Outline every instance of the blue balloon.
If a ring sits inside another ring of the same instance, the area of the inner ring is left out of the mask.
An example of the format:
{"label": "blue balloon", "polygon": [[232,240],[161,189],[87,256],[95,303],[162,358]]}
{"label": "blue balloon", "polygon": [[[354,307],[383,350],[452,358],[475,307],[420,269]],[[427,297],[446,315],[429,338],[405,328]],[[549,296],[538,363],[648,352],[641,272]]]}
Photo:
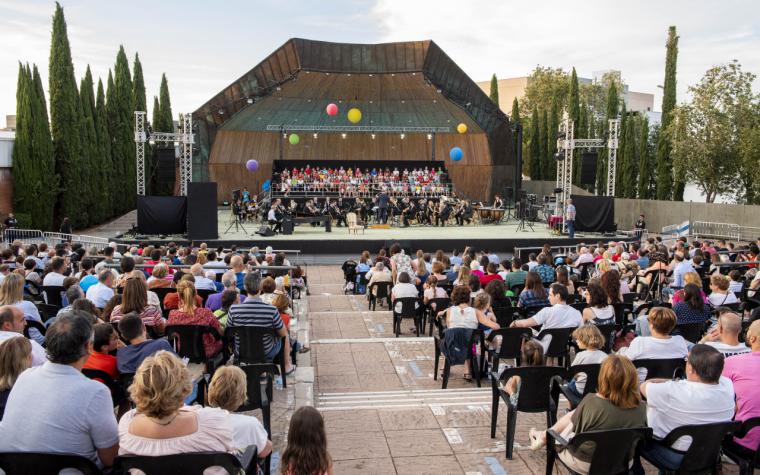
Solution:
{"label": "blue balloon", "polygon": [[463,157],[463,151],[458,147],[453,147],[450,151],[450,156],[451,160],[456,161],[460,161]]}
{"label": "blue balloon", "polygon": [[270,180],[266,180],[262,185],[262,190],[266,192],[267,191],[269,191],[271,186],[271,182]]}

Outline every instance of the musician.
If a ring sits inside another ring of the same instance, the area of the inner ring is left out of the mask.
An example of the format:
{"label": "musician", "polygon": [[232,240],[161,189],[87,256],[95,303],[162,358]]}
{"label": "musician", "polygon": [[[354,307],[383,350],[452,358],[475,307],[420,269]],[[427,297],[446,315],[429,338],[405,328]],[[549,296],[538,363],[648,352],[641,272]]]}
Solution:
{"label": "musician", "polygon": [[[317,207],[312,199],[308,199],[305,203],[304,208],[304,215],[311,217],[315,217],[321,215]],[[316,222],[310,223],[312,227],[315,227],[320,223]]]}
{"label": "musician", "polygon": [[282,228],[282,213],[278,212],[278,208],[276,203],[272,204],[267,216],[268,222],[274,232],[277,233],[281,232]]}
{"label": "musician", "polygon": [[575,231],[576,208],[573,204],[572,198],[566,201],[565,214],[564,218],[567,228],[568,234],[570,238],[574,238]]}
{"label": "musician", "polygon": [[431,225],[435,222],[437,222],[438,216],[438,207],[434,200],[429,199],[427,203],[427,219],[429,224]]}
{"label": "musician", "polygon": [[448,220],[451,214],[452,210],[452,206],[449,200],[447,200],[445,196],[441,196],[436,216],[435,225],[438,226],[445,226],[446,221]]}
{"label": "musician", "polygon": [[498,209],[503,209],[504,207],[504,203],[502,199],[499,194],[495,194],[494,197],[493,208]]}
{"label": "musician", "polygon": [[473,210],[472,203],[468,200],[462,200],[460,208],[458,214],[455,215],[457,223],[460,227],[464,225],[465,221],[470,224],[472,218]]}
{"label": "musician", "polygon": [[331,218],[336,220],[336,226],[340,227],[342,222],[344,226],[347,225],[344,213],[342,211],[335,200],[332,200],[330,203],[328,212]]}
{"label": "musician", "polygon": [[358,213],[361,218],[362,222],[368,223],[371,215],[371,211],[369,206],[364,198],[360,198],[356,200],[355,209]]}
{"label": "musician", "polygon": [[402,211],[402,218],[404,227],[409,227],[410,225],[409,220],[415,218],[418,210],[416,202],[412,199],[404,198],[404,207]]}
{"label": "musician", "polygon": [[640,214],[638,218],[635,223],[634,228],[638,230],[642,230],[646,229],[645,216],[644,214]]}

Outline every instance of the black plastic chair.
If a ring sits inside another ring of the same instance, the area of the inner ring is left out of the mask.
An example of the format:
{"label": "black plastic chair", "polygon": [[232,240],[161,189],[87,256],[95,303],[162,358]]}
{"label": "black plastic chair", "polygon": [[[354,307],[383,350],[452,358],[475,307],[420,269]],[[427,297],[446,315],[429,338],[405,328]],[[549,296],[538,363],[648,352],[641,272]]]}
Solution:
{"label": "black plastic chair", "polygon": [[536,338],[539,340],[546,336],[551,335],[552,337],[548,347],[544,354],[545,357],[552,357],[557,358],[560,366],[564,366],[569,365],[569,345],[571,335],[576,328],[574,326],[569,328],[561,328],[543,329]]}
{"label": "black plastic chair", "polygon": [[103,473],[91,460],[84,457],[76,455],[32,452],[18,452],[16,453],[0,453],[0,467],[5,473],[10,475],[21,474],[56,474],[65,469],[75,469],[86,475],[98,475]]}
{"label": "black plastic chair", "polygon": [[202,304],[205,306],[206,301],[210,295],[211,295],[218,292],[214,289],[198,289],[197,291],[197,295],[201,297],[202,301]]}
{"label": "black plastic chair", "polygon": [[607,353],[611,353],[614,343],[614,339],[615,333],[619,326],[614,324],[606,324],[604,325],[597,325],[598,329],[605,339],[605,345],[601,350]]}
{"label": "black plastic chair", "polygon": [[497,321],[501,328],[505,328],[509,327],[519,313],[519,308],[511,306],[505,307],[493,307],[493,311]]}
{"label": "black plastic chair", "polygon": [[207,468],[217,466],[222,467],[228,473],[233,475],[243,473],[243,466],[234,454],[220,452],[203,452],[199,453],[188,453],[153,457],[145,456],[119,456],[114,461],[114,473],[128,473],[132,469],[137,469],[148,475],[154,475],[173,473],[187,475],[202,475]]}
{"label": "black plastic chair", "polygon": [[[557,378],[553,379],[555,398],[557,400],[558,393],[562,393],[568,401],[570,409],[575,409],[581,401],[587,394],[596,393],[598,386],[598,380],[601,364],[592,364],[572,365],[567,371],[567,379]],[[586,376],[586,380],[582,394],[578,396],[567,387],[568,382],[582,372]]]}
{"label": "black plastic chair", "polygon": [[171,293],[176,293],[176,288],[168,287],[159,287],[150,289],[149,290],[155,293],[159,300],[161,309],[164,310],[164,300],[166,296]]}
{"label": "black plastic chair", "polygon": [[498,372],[501,359],[515,359],[516,366],[520,366],[521,360],[521,350],[523,342],[532,338],[533,334],[530,328],[516,328],[502,328],[491,331],[486,340],[487,342],[491,342],[498,336],[502,337],[501,345],[498,350],[487,350],[492,356],[492,371]]}
{"label": "black plastic chair", "polygon": [[24,328],[23,333],[25,337],[30,338],[29,330],[32,328],[36,330],[44,337],[46,332],[46,328],[44,324],[40,322],[35,320],[31,320],[27,319],[26,324]]}
{"label": "black plastic chair", "polygon": [[[273,401],[273,381],[274,375],[278,373],[278,368],[272,363],[264,364],[244,364],[239,367],[246,373],[247,389],[246,403],[235,412],[244,412],[258,410],[260,409],[262,413],[262,423],[267,433],[270,440],[272,439],[271,424],[271,405]],[[265,460],[264,471],[265,475],[269,475],[271,454]]]}
{"label": "black plastic chair", "polygon": [[705,322],[700,322],[696,323],[688,323],[676,325],[673,334],[678,334],[690,342],[695,343],[699,342],[702,337],[703,337],[706,325]]}
{"label": "black plastic chair", "polygon": [[[416,307],[419,303],[419,299],[416,297],[404,297],[402,298],[398,298],[392,302],[393,320],[394,332],[396,337],[399,337],[401,330],[401,323],[404,318],[410,318],[414,320],[416,335],[419,338],[421,329],[424,334],[424,328],[422,325],[422,321],[421,308]],[[400,302],[401,308],[400,312],[396,312],[395,308]]]}
{"label": "black plastic chair", "polygon": [[222,364],[225,358],[223,353],[224,349],[211,357],[206,356],[204,344],[204,337],[207,333],[212,336],[218,341],[224,338],[215,328],[205,325],[182,324],[182,325],[175,324],[173,325],[167,325],[165,330],[167,339],[174,349],[177,354],[181,357],[187,357],[191,363],[204,363],[206,367],[206,371],[209,375],[213,376],[215,369]]}
{"label": "black plastic chair", "polygon": [[[551,427],[556,422],[557,408],[557,400],[553,399],[551,392],[552,379],[556,376],[563,378],[567,375],[565,368],[554,366],[538,366],[530,367],[505,368],[500,375],[495,372],[490,373],[492,389],[491,438],[495,438],[499,404],[499,399],[503,400],[507,406],[506,457],[512,459],[517,416],[517,412],[539,413],[545,411],[547,418],[547,427]],[[513,376],[520,376],[521,384],[517,404],[513,405],[508,394],[499,387],[499,382],[508,380]]]}
{"label": "black plastic chair", "polygon": [[557,455],[557,449],[555,442],[563,449],[574,451],[580,448],[582,444],[590,443],[594,445],[593,454],[589,469],[588,475],[619,475],[628,474],[630,465],[638,446],[651,436],[653,429],[646,427],[633,428],[591,431],[577,434],[569,442],[552,430],[547,430],[547,451],[546,474],[552,474],[555,460],[559,460],[571,474],[578,474],[567,466]]}
{"label": "black plastic chair", "polygon": [[[391,282],[374,282],[370,287],[368,292],[369,298],[369,306],[373,312],[376,308],[376,305],[378,301],[386,300],[388,308],[389,310],[391,307],[391,291],[390,293],[391,286]],[[372,293],[374,289],[376,293]]]}
{"label": "black plastic chair", "polygon": [[47,322],[51,318],[55,317],[60,309],[56,306],[43,303],[35,303],[36,306],[39,312],[43,322]]}
{"label": "black plastic chair", "polygon": [[733,437],[741,438],[745,437],[750,430],[760,426],[760,417],[755,417],[742,422],[740,428],[731,435],[725,438],[722,446],[723,454],[740,466],[739,475],[752,475],[754,468],[760,468],[760,446],[753,451],[744,447],[740,447],[733,439]]}
{"label": "black plastic chair", "polygon": [[369,281],[366,277],[367,272],[366,271],[357,274],[358,279],[354,282],[354,289],[353,294],[358,294],[359,293],[359,289],[362,287],[366,288],[367,285]]}
{"label": "black plastic chair", "polygon": [[[225,336],[228,342],[231,342],[234,349],[236,346],[236,365],[241,366],[244,364],[260,364],[273,363],[279,367],[283,388],[287,388],[285,361],[285,337],[281,337],[275,333],[274,329],[254,326],[227,326],[225,330]],[[275,358],[273,362],[267,360],[263,342],[264,336],[269,334],[274,339],[280,338],[282,342],[281,350]]]}
{"label": "black plastic chair", "polygon": [[108,387],[111,393],[114,406],[119,405],[127,396],[124,389],[120,383],[112,378],[109,374],[102,370],[86,368],[83,368],[81,373],[90,379],[98,380]]}
{"label": "black plastic chair", "polygon": [[678,470],[674,471],[657,464],[652,459],[648,458],[645,449],[641,454],[642,458],[648,461],[662,472],[667,473],[691,474],[712,473],[717,473],[717,467],[722,443],[725,436],[739,429],[742,423],[734,421],[705,424],[681,426],[673,430],[663,439],[656,442],[668,447],[672,446],[680,437],[689,436],[692,440],[688,449],[684,452],[671,449],[675,452],[683,454],[683,460]]}
{"label": "black plastic chair", "polygon": [[65,288],[61,286],[42,286],[42,290],[45,298],[45,302],[49,305],[52,305],[58,308],[58,309],[63,308],[62,297],[65,292]]}
{"label": "black plastic chair", "polygon": [[551,305],[546,304],[548,305],[538,305],[534,306],[522,307],[520,313],[526,318],[528,318],[534,315],[544,308],[550,307]]}
{"label": "black plastic chair", "polygon": [[[469,357],[470,375],[476,379],[477,387],[481,387],[481,365],[479,361],[483,360],[485,356],[485,346],[484,333],[478,329],[472,330],[472,332],[467,349]],[[434,380],[437,380],[438,376],[439,360],[442,353],[441,345],[445,337],[445,332],[450,330],[444,330],[440,337],[434,336]],[[450,371],[452,365],[449,358],[444,353],[444,365],[442,379],[442,390],[447,388]],[[472,354],[472,346],[480,344],[480,350],[476,354]]]}
{"label": "black plastic chair", "polygon": [[510,290],[513,294],[513,298],[518,298],[520,294],[524,288],[524,283],[520,284],[514,285],[510,287]]}
{"label": "black plastic chair", "polygon": [[446,310],[450,305],[450,298],[446,297],[438,298],[430,299],[427,304],[425,309],[425,313],[423,316],[423,324],[422,322],[423,332],[426,325],[429,325],[429,331],[428,336],[433,336],[433,329],[438,312]]}
{"label": "black plastic chair", "polygon": [[682,375],[685,370],[685,358],[674,358],[672,359],[638,359],[632,361],[636,368],[643,368],[647,370],[646,376],[646,380],[657,378],[674,379]]}

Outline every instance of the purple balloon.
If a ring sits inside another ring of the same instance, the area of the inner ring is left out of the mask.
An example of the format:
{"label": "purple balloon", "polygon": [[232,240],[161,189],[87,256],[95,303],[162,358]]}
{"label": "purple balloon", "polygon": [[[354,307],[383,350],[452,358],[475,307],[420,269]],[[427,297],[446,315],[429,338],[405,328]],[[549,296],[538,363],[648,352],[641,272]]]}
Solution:
{"label": "purple balloon", "polygon": [[252,172],[257,170],[259,165],[257,161],[258,160],[251,159],[246,162],[246,166],[247,170]]}

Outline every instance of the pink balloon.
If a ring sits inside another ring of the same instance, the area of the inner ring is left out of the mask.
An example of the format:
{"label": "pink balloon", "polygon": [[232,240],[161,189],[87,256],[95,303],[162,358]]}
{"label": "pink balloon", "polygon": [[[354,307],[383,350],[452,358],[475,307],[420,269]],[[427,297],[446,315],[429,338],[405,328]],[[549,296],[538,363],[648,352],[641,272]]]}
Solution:
{"label": "pink balloon", "polygon": [[326,113],[330,116],[335,116],[338,112],[338,107],[335,103],[331,103],[327,105],[326,109]]}

